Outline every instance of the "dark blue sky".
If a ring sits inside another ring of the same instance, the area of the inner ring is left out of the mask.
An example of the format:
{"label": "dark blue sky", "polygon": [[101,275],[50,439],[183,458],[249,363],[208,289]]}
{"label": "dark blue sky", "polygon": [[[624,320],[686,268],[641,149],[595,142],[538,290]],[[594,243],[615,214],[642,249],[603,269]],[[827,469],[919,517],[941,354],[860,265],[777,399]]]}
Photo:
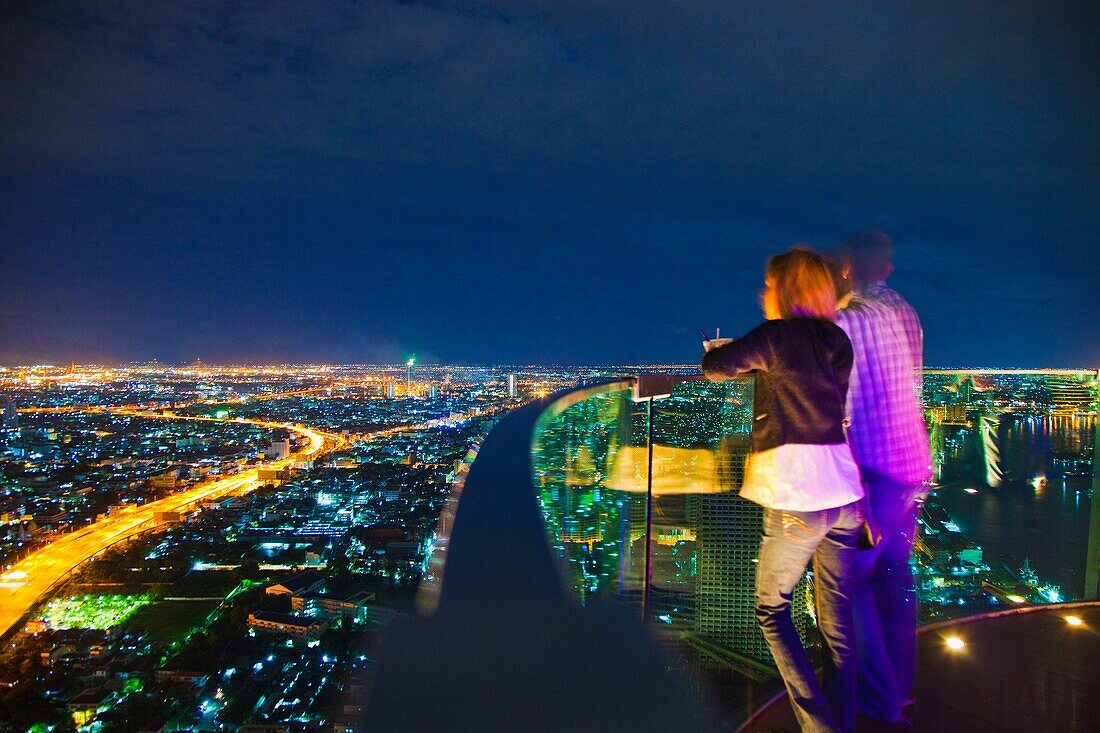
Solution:
{"label": "dark blue sky", "polygon": [[763,260],[796,240],[827,248],[853,229],[884,226],[896,236],[898,273],[893,281],[924,317],[929,365],[1100,367],[1100,196],[1100,54],[1096,3],[770,3],[765,9],[726,2],[501,2],[4,3],[0,8],[0,363],[147,359],[170,361],[376,361],[420,357],[464,363],[691,362],[699,357],[698,327],[733,335],[754,325]]}

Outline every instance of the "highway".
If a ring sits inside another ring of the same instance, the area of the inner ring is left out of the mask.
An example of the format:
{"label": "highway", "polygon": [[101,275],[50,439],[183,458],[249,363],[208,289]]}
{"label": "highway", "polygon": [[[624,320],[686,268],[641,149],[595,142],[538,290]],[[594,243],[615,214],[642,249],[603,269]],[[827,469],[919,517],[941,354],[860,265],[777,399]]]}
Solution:
{"label": "highway", "polygon": [[[158,527],[154,517],[157,512],[188,511],[202,502],[248,493],[259,486],[258,469],[278,469],[343,448],[346,444],[345,437],[298,425],[240,418],[231,419],[181,415],[170,412],[155,412],[128,407],[115,408],[94,408],[86,411],[109,411],[116,414],[155,419],[200,421],[250,424],[269,429],[286,429],[308,438],[308,446],[286,459],[264,463],[258,467],[139,506],[130,505],[88,526],[61,537],[30,555],[0,575],[0,638],[4,637],[27,614],[37,601],[74,569],[112,544]],[[406,432],[434,427],[444,422],[464,420],[479,414],[471,411],[446,418],[381,430],[371,434],[369,440]],[[485,410],[480,416],[492,414],[496,410]]]}
{"label": "highway", "polygon": [[[34,552],[0,576],[0,639],[19,622],[37,601],[72,570],[111,544],[157,527],[154,516],[159,511],[188,511],[201,502],[248,493],[259,486],[258,469],[280,469],[302,460],[312,459],[343,446],[346,440],[341,436],[290,424],[238,419],[220,422],[245,422],[267,428],[283,428],[297,433],[309,439],[308,446],[288,458],[276,461],[139,506],[128,506],[84,528],[62,536],[50,544]],[[159,419],[199,420],[220,421],[215,419],[118,409],[119,413]]]}

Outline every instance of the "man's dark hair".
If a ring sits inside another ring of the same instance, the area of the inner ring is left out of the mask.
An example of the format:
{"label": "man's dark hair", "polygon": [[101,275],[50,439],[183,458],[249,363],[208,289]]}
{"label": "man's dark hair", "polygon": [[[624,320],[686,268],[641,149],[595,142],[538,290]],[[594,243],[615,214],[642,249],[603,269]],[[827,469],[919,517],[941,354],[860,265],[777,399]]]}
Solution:
{"label": "man's dark hair", "polygon": [[847,260],[851,268],[851,273],[858,284],[864,285],[877,281],[885,280],[893,273],[893,240],[885,231],[872,229],[858,232],[848,236],[842,244],[842,249],[847,255]]}

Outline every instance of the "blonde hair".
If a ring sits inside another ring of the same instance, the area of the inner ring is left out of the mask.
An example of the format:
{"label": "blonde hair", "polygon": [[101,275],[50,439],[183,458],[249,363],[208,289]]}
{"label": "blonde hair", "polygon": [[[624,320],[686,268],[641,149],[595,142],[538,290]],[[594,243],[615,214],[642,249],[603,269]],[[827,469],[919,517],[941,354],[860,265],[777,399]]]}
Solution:
{"label": "blonde hair", "polygon": [[774,289],[779,313],[782,319],[801,317],[816,318],[835,321],[837,314],[835,285],[829,264],[822,256],[804,247],[796,245],[786,252],[771,258],[767,263],[765,278],[771,282]]}

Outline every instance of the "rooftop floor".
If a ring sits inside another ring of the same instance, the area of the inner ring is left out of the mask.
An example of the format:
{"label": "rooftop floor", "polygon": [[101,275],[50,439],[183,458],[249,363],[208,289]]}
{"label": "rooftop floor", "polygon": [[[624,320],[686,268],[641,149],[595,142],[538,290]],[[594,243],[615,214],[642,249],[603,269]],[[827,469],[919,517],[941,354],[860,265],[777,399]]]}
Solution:
{"label": "rooftop floor", "polygon": [[[1083,732],[1100,730],[1100,603],[1022,609],[939,624],[923,629],[918,640],[917,703],[911,710],[917,732],[966,731],[970,733],[1033,733],[1037,731]],[[744,729],[751,732],[795,733],[799,730],[785,697]],[[965,642],[961,649],[950,649],[946,640],[953,637]],[[1071,616],[1081,619],[1078,626],[1066,620]]]}

